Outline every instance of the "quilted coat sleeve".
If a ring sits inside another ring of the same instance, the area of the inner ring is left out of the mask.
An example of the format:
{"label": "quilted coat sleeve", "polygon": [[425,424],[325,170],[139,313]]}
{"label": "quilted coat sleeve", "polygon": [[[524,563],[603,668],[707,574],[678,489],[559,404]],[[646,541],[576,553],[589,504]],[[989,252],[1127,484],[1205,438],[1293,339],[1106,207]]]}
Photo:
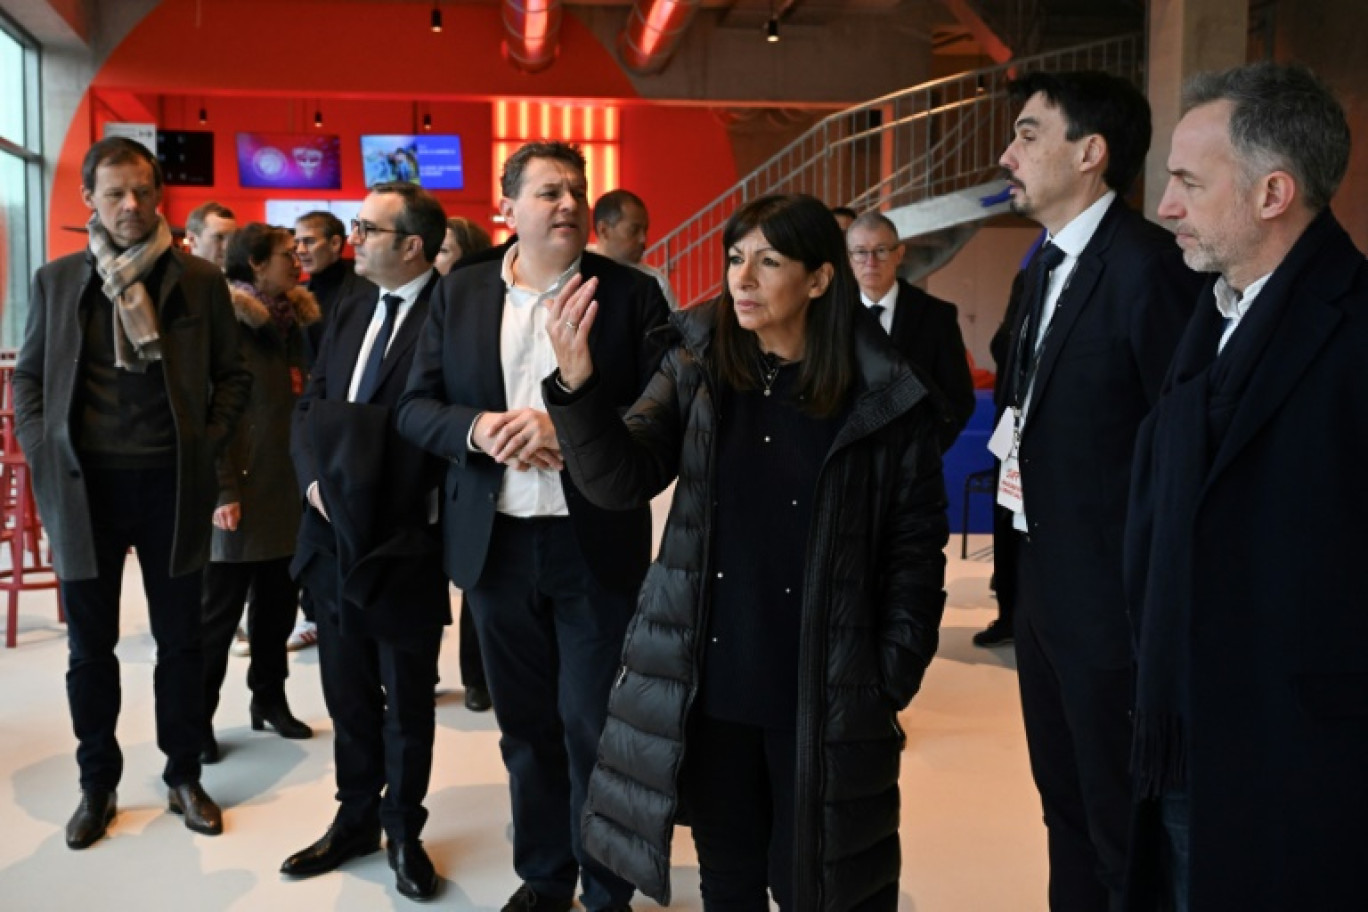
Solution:
{"label": "quilted coat sleeve", "polygon": [[909,445],[904,448],[898,464],[892,504],[886,515],[887,528],[880,563],[883,568],[880,619],[880,663],[885,694],[899,710],[905,707],[919,690],[925,671],[936,651],[944,602],[944,549],[948,536],[946,502],[937,429],[927,409],[919,409]]}
{"label": "quilted coat sleeve", "polygon": [[544,399],[557,433],[565,463],[575,484],[590,502],[603,509],[623,510],[645,505],[671,483],[678,471],[685,421],[680,377],[692,364],[692,359],[682,347],[669,352],[635,404],[621,417],[594,378],[574,394],[565,394],[550,377],[543,382]]}

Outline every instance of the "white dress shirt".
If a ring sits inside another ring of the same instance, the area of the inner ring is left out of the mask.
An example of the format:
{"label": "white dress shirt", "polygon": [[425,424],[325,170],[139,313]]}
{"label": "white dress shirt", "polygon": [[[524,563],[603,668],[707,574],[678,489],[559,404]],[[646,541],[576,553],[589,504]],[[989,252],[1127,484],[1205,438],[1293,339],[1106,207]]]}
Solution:
{"label": "white dress shirt", "polygon": [[894,311],[896,307],[899,288],[899,283],[895,280],[890,289],[882,298],[876,301],[867,296],[862,289],[861,294],[862,303],[867,307],[881,306],[885,309],[878,316],[879,321],[885,332],[891,335]]}
{"label": "white dress shirt", "polygon": [[[500,356],[508,411],[530,408],[545,412],[546,407],[541,390],[541,381],[555,370],[557,365],[545,324],[549,304],[567,281],[580,271],[579,258],[546,289],[533,289],[517,283],[514,273],[520,246],[515,242],[503,258],[502,275],[506,290],[500,333]],[[499,513],[521,518],[569,515],[558,471],[536,468],[520,471],[511,468],[504,473],[496,506]]]}
{"label": "white dress shirt", "polygon": [[367,328],[348,388],[348,401],[354,402],[369,356],[383,324],[386,311],[383,301],[384,296],[394,294],[403,299],[397,310],[393,329],[387,345],[392,344],[394,339],[420,293],[432,276],[430,269],[408,283],[395,290],[380,288],[375,300],[372,318]]}
{"label": "white dress shirt", "polygon": [[1227,323],[1218,344],[1218,355],[1223,349],[1240,322],[1250,309],[1256,297],[1272,275],[1271,271],[1252,283],[1241,294],[1228,284],[1224,276],[1218,277],[1214,287],[1215,306]]}

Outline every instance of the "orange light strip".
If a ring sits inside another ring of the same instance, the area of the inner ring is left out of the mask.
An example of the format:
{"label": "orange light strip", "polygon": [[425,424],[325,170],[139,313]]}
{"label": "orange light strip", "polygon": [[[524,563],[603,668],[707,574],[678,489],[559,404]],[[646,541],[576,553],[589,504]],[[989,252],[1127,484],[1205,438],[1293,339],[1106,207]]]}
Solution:
{"label": "orange light strip", "polygon": [[641,45],[641,50],[644,55],[651,56],[659,45],[674,13],[674,4],[666,0],[655,0],[646,16]]}

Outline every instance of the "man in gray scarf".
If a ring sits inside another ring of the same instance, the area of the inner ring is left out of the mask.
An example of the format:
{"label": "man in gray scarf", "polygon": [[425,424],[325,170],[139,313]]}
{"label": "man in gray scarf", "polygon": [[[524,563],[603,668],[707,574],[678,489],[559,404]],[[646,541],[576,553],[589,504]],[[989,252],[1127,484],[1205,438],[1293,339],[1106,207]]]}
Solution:
{"label": "man in gray scarf", "polygon": [[119,591],[127,551],[137,551],[157,654],[155,689],[158,745],[168,757],[164,772],[169,807],[194,831],[214,836],[223,830],[220,810],[201,788],[199,754],[204,723],[200,618],[201,568],[207,559],[212,515],[217,498],[214,458],[245,405],[251,381],[238,352],[238,338],[225,279],[212,265],[175,249],[165,220],[157,213],[163,180],[157,161],[145,147],[124,138],[108,138],[93,145],[82,164],[82,197],[91,210],[89,249],[53,261],[36,272],[27,327],[14,376],[16,434],[31,468],[34,493],[48,534],[68,621],[69,644],[68,695],[78,747],[82,800],[66,829],[67,845],[83,849],[102,837],[114,816],[123,763],[115,732],[120,706],[120,671],[115,649],[119,636]]}

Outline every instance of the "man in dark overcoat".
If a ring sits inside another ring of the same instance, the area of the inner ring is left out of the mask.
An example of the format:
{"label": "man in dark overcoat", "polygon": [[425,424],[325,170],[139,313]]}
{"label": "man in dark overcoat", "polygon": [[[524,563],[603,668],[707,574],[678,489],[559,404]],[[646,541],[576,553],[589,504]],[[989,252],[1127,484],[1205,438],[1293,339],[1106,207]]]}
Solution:
{"label": "man in dark overcoat", "polygon": [[245,406],[251,381],[238,352],[238,332],[224,276],[215,265],[177,250],[159,207],[163,178],[156,158],[140,144],[116,136],[93,144],[82,164],[82,195],[91,210],[88,250],[63,257],[37,270],[28,322],[14,377],[16,434],[29,464],[38,508],[47,529],[68,621],[69,655],[67,689],[76,740],[82,799],[66,830],[67,845],[77,850],[99,840],[116,814],[115,792],[124,766],[115,732],[120,708],[119,629],[120,588],[127,551],[137,550],[157,654],[155,682],[158,745],[167,756],[163,778],[169,788],[168,805],[193,830],[210,835],[222,832],[221,812],[200,787],[200,745],[205,724],[200,599],[202,569],[209,556],[211,520],[217,501],[216,457]]}
{"label": "man in dark overcoat", "polygon": [[1135,910],[1344,910],[1365,908],[1362,862],[1368,855],[1368,612],[1358,568],[1368,550],[1367,499],[1356,479],[1368,457],[1368,264],[1328,207],[1350,159],[1350,135],[1344,111],[1328,89],[1303,68],[1264,63],[1196,77],[1184,90],[1184,115],[1173,135],[1167,188],[1158,212],[1173,223],[1187,264],[1214,273],[1179,346],[1160,401],[1140,432],[1127,538],[1127,584],[1139,646],[1135,762],[1138,800],[1129,899]]}

